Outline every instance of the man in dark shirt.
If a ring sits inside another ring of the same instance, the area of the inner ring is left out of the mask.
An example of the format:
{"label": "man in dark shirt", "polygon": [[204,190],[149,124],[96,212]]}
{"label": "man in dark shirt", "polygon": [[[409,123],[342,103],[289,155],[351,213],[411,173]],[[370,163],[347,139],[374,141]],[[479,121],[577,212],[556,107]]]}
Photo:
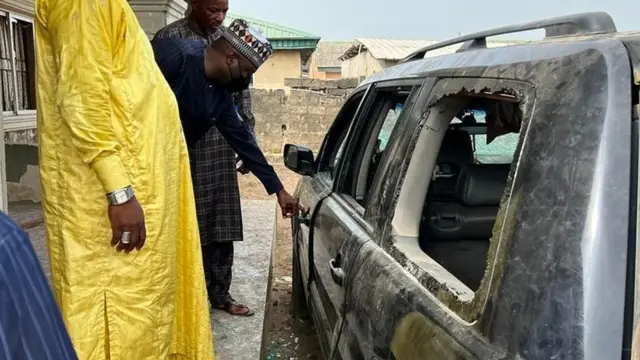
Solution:
{"label": "man in dark shirt", "polygon": [[[240,192],[238,181],[238,173],[244,174],[248,172],[245,166],[238,166],[241,162],[236,157],[235,152],[224,138],[219,130],[214,126],[198,141],[189,148],[192,176],[203,257],[203,263],[209,287],[214,293],[211,297],[215,302],[216,307],[221,308],[234,315],[245,316],[251,315],[252,311],[240,302],[236,302],[230,294],[234,255],[234,243],[244,240]],[[229,6],[229,0],[187,0],[189,7],[185,18],[176,21],[155,32],[154,39],[171,38],[187,38],[207,44],[221,36],[219,30],[225,19]],[[224,86],[232,94],[238,112],[253,133],[255,118],[252,112],[251,92],[248,87],[249,79],[240,78],[228,83]]]}
{"label": "man in dark shirt", "polygon": [[0,212],[0,360],[21,360],[25,359],[44,360],[76,360],[77,356],[44,273],[39,263],[30,240],[23,230],[5,214]]}
{"label": "man in dark shirt", "polygon": [[[269,194],[276,194],[283,216],[291,217],[300,210],[297,202],[284,188],[273,168],[267,161],[257,144],[253,134],[236,112],[231,94],[225,88],[226,84],[240,78],[249,78],[273,52],[269,43],[258,31],[249,27],[245,21],[238,19],[227,27],[220,28],[221,36],[208,45],[201,42],[188,39],[174,38],[153,39],[152,44],[157,64],[174,92],[177,99],[186,139],[189,146],[195,144],[212,126],[216,126],[236,153],[242,158],[245,165],[262,183]],[[208,287],[210,301],[214,307],[226,310],[233,305],[232,300],[221,304],[214,297],[214,291],[209,280]],[[211,277],[204,268],[207,278]]]}

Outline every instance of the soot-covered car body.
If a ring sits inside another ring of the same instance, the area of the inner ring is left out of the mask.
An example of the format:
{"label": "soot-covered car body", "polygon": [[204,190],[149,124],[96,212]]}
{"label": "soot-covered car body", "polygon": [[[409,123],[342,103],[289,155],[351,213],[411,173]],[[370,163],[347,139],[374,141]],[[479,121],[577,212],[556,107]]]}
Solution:
{"label": "soot-covered car body", "polygon": [[[611,17],[600,12],[547,20],[475,34],[419,51],[401,64],[385,70],[364,81],[347,99],[316,156],[301,145],[286,145],[284,154],[286,167],[303,175],[295,194],[308,212],[293,220],[294,304],[297,314],[308,312],[316,324],[325,359],[530,359],[630,359],[637,325],[636,266],[636,238],[638,172],[638,99],[640,80],[640,33],[617,33]],[[543,27],[548,32],[544,41],[491,49],[484,47],[487,36],[526,30]],[[424,59],[426,51],[465,41],[461,52]]]}

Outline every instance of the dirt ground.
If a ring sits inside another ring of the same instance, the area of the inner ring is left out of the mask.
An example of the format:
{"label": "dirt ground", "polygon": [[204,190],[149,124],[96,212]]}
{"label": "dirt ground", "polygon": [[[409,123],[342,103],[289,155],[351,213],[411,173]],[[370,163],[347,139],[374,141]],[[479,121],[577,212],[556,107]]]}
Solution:
{"label": "dirt ground", "polygon": [[[283,359],[288,360],[297,359],[320,359],[320,351],[315,330],[311,321],[303,321],[292,316],[291,301],[292,249],[290,220],[286,220],[279,216],[277,223],[277,234],[274,266],[272,276],[272,281],[270,305],[267,311],[265,324],[266,328],[267,360]],[[242,199],[270,199],[259,181],[252,175],[240,175],[240,186]],[[273,161],[275,169],[289,192],[293,193],[299,177],[294,173],[288,170],[277,161]]]}

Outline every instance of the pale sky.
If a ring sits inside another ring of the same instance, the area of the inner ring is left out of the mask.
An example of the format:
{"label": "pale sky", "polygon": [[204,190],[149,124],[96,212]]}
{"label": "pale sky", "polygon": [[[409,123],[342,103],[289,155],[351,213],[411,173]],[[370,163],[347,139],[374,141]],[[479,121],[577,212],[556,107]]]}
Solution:
{"label": "pale sky", "polygon": [[[640,30],[640,0],[538,0],[528,1],[506,0],[486,0],[482,1],[466,0],[393,0],[389,1],[373,0],[230,0],[230,10],[243,15],[268,21],[302,30],[320,36],[324,40],[351,40],[358,37],[379,38],[441,40],[476,31],[549,17],[589,11],[606,11],[613,17],[619,31]],[[507,36],[514,39],[534,39],[542,36],[534,32],[517,36]]]}

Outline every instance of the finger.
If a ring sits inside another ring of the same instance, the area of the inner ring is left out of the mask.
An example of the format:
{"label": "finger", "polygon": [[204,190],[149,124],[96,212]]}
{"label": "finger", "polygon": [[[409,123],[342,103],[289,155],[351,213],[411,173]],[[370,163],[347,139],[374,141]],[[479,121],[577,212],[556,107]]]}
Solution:
{"label": "finger", "polygon": [[294,212],[294,208],[293,204],[287,204],[286,214],[286,218],[291,218],[293,216]]}
{"label": "finger", "polygon": [[116,246],[119,242],[121,237],[121,229],[112,227],[112,236],[111,245],[112,247]]}
{"label": "finger", "polygon": [[137,246],[139,242],[139,235],[140,231],[139,226],[131,226],[132,230],[131,239],[130,243],[126,246],[125,252],[128,253],[135,249]]}
{"label": "finger", "polygon": [[146,241],[146,225],[144,221],[143,221],[140,226],[140,240],[137,246],[137,249],[140,250],[144,245]]}
{"label": "finger", "polygon": [[119,253],[120,252],[127,249],[127,244],[125,244],[121,241],[122,239],[122,234],[126,231],[130,231],[127,229],[122,229],[117,233],[119,233],[118,238],[118,243],[116,249]]}

